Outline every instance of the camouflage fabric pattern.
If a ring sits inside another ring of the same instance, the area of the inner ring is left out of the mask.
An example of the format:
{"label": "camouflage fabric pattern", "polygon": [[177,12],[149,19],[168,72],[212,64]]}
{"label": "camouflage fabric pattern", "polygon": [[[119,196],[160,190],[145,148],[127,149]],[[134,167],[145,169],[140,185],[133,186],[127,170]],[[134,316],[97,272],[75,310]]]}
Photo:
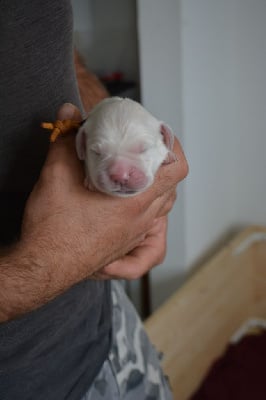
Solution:
{"label": "camouflage fabric pattern", "polygon": [[133,306],[127,297],[122,287],[118,282],[114,281],[112,285],[113,317],[113,333],[112,344],[108,359],[105,362],[89,391],[81,400],[172,400],[173,398],[166,378],[163,374],[160,364],[160,357],[146,335],[141,322]]}

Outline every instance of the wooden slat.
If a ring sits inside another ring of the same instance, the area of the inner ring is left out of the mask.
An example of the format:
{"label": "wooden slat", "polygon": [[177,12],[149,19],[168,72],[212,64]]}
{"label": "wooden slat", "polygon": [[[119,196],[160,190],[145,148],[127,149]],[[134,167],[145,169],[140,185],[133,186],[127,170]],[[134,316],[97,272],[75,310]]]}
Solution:
{"label": "wooden slat", "polygon": [[[265,228],[251,227],[241,233],[198,271],[195,275],[146,321],[146,329],[151,339],[158,349],[164,352],[164,361],[163,365],[165,373],[169,376],[176,400],[187,400],[198,386],[212,363],[224,350],[229,338],[244,321],[255,314],[266,317],[266,279],[257,281],[254,277],[254,273],[266,276],[265,272],[266,258],[266,241],[259,244],[246,245],[247,239],[256,232],[266,232]],[[256,260],[256,269],[253,265]]]}

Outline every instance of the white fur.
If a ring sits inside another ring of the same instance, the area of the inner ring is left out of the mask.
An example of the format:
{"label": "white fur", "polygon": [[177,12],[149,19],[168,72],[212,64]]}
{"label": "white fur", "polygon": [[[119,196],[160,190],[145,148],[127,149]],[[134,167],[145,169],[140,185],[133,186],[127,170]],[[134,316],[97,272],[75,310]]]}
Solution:
{"label": "white fur", "polygon": [[[124,99],[117,97],[112,97],[102,101],[92,110],[87,119],[78,132],[76,140],[77,151],[79,158],[85,161],[86,187],[93,188],[114,195],[126,197],[134,195],[145,190],[153,183],[155,174],[162,163],[166,160],[170,150],[165,144],[161,130],[162,122],[159,121],[138,103],[130,99]],[[132,192],[128,191],[121,191],[118,185],[111,181],[109,177],[110,165],[118,160],[127,164],[133,169],[145,174],[145,184],[137,185]]]}

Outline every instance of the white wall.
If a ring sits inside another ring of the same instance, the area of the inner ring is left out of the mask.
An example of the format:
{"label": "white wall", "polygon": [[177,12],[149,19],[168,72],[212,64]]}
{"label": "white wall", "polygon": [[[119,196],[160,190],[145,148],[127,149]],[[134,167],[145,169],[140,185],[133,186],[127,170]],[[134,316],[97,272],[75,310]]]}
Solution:
{"label": "white wall", "polygon": [[[163,281],[168,274],[175,274],[177,284],[181,272],[189,269],[231,232],[239,229],[248,224],[266,224],[266,78],[266,0],[163,0],[138,0],[141,48],[140,49],[142,93],[145,106],[164,116],[173,125],[182,141],[190,166],[190,173],[183,187],[184,191],[177,214],[173,213],[169,251],[167,261],[153,275],[154,286],[158,290],[153,292],[154,306],[158,304],[157,293],[160,287],[164,288]],[[159,298],[159,302],[168,294],[166,290]]]}
{"label": "white wall", "polygon": [[185,148],[190,161],[191,173],[186,185],[185,226],[186,264],[191,265],[226,233],[248,224],[266,224],[266,187],[265,183],[266,163],[265,151],[266,147],[266,83],[265,79],[266,63],[266,2],[262,0],[184,0],[181,7],[182,13],[182,74],[183,112],[182,119]]}
{"label": "white wall", "polygon": [[266,109],[266,23],[266,4],[265,0],[247,1],[238,1],[239,9],[235,9],[235,18],[238,28],[235,32],[235,81],[236,86],[235,95],[236,99],[235,118],[237,128],[236,145],[242,149],[236,152],[236,182],[238,186],[234,220],[238,224],[249,223],[266,224]]}

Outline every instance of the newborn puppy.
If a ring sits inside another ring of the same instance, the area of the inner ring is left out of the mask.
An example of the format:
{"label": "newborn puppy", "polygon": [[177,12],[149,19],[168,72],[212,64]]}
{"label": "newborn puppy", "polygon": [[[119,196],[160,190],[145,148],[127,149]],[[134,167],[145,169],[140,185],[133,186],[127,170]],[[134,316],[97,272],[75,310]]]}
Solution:
{"label": "newborn puppy", "polygon": [[114,196],[126,197],[133,196],[145,190],[153,183],[156,172],[162,163],[168,163],[176,158],[172,150],[174,137],[170,127],[159,121],[138,103],[128,98],[111,97],[100,102],[91,112],[79,130],[76,137],[76,148],[79,159],[85,161],[85,186],[91,190],[98,190]]}

